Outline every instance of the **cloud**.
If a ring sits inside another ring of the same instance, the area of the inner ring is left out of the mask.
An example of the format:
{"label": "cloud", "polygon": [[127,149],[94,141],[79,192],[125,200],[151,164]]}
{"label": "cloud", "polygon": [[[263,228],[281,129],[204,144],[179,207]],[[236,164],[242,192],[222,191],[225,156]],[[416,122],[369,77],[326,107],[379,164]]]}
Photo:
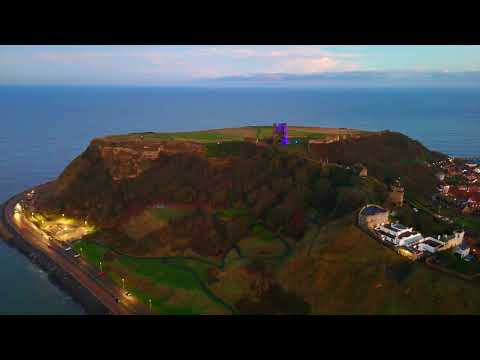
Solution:
{"label": "cloud", "polygon": [[56,63],[64,63],[66,64],[88,62],[94,60],[100,60],[113,57],[113,54],[103,53],[90,53],[92,52],[84,53],[60,53],[50,52],[48,53],[40,53],[39,58],[44,61]]}
{"label": "cloud", "polygon": [[364,56],[364,55],[360,53],[344,52],[333,51],[322,47],[294,47],[280,50],[276,50],[270,51],[264,54],[264,56],[276,58],[282,57],[309,58],[327,57],[344,58],[356,58]]}
{"label": "cloud", "polygon": [[253,57],[258,55],[258,54],[255,50],[246,48],[241,48],[243,49],[234,49],[233,52],[236,55],[240,57]]}
{"label": "cloud", "polygon": [[315,58],[322,57],[345,58],[356,58],[363,57],[364,54],[356,52],[347,52],[343,51],[343,47],[327,46],[329,47],[317,46],[283,46],[279,47],[265,46],[246,47],[232,46],[223,46],[204,48],[192,49],[188,51],[189,55],[220,56],[234,58],[256,58],[260,59],[291,58]]}
{"label": "cloud", "polygon": [[104,47],[96,49],[88,49],[69,48],[62,50],[41,51],[37,56],[42,62],[54,65],[71,65],[83,70],[100,72],[106,69],[132,73],[139,71],[144,77],[146,73],[160,77],[161,73],[166,77],[178,76],[180,78],[192,77],[193,79],[202,78],[211,78],[231,75],[245,74],[252,69],[273,73],[312,73],[328,71],[351,70],[357,69],[358,65],[349,61],[356,54],[336,53],[319,47],[303,46],[289,46],[285,47],[265,46],[217,46],[211,47],[197,46],[181,49],[166,46],[147,49]]}
{"label": "cloud", "polygon": [[325,57],[311,58],[299,58],[289,59],[282,61],[274,68],[279,72],[304,73],[309,73],[311,74],[334,70],[341,70],[350,71],[358,68],[359,66],[356,64],[346,62],[335,59],[331,57],[323,56]]}

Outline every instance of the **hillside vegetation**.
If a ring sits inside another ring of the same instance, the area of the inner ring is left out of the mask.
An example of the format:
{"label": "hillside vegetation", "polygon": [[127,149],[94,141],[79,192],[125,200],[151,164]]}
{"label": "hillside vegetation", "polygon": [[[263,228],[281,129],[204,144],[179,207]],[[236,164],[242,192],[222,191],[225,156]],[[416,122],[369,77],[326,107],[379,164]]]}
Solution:
{"label": "hillside vegetation", "polygon": [[327,159],[332,162],[350,165],[361,163],[367,166],[369,174],[386,183],[390,183],[394,179],[400,178],[406,190],[407,194],[415,198],[430,198],[434,191],[437,184],[434,170],[427,166],[427,162],[436,161],[445,158],[445,155],[431,151],[417,141],[415,141],[400,133],[386,131],[374,134],[355,139],[320,145],[310,145],[311,156],[316,159]]}
{"label": "hillside vegetation", "polygon": [[[450,310],[456,313],[474,312],[480,301],[476,285],[444,277],[425,268],[420,264],[410,264],[360,231],[354,224],[356,210],[368,203],[384,204],[387,199],[389,182],[400,176],[409,196],[422,198],[434,191],[436,180],[426,162],[442,157],[400,133],[364,133],[352,130],[299,128],[293,130],[303,141],[288,147],[269,146],[261,142],[243,141],[243,137],[267,138],[268,127],[167,134],[148,133],[123,135],[94,139],[85,151],[68,166],[56,181],[53,191],[42,195],[38,205],[47,213],[64,213],[73,218],[88,219],[98,230],[75,244],[88,250],[86,255],[93,264],[103,261],[107,275],[116,281],[123,277],[129,278],[129,289],[142,300],[153,298],[153,307],[160,313],[272,313],[277,314],[340,313],[446,313]],[[369,176],[359,178],[356,163],[367,165]],[[307,144],[306,139],[329,139],[333,136],[338,138],[330,143]],[[441,289],[448,289],[448,299],[441,297]],[[347,139],[338,139],[339,134],[350,135]]]}

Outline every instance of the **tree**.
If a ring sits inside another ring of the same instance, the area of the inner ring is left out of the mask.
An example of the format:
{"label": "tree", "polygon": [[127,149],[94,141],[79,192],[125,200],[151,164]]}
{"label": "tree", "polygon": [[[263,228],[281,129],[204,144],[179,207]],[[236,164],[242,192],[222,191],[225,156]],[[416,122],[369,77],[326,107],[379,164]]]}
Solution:
{"label": "tree", "polygon": [[297,237],[302,236],[305,230],[305,214],[303,210],[304,209],[299,209],[294,212],[294,213],[289,222],[288,231],[289,234]]}

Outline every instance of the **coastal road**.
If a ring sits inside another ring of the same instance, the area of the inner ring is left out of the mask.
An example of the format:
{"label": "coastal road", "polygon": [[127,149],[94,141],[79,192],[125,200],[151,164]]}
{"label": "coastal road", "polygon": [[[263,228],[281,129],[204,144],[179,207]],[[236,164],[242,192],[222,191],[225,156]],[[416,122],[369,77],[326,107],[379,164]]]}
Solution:
{"label": "coastal road", "polygon": [[[132,297],[127,297],[122,289],[117,286],[109,279],[100,277],[96,269],[79,257],[75,258],[71,252],[66,252],[64,248],[58,243],[49,239],[48,236],[41,231],[19,214],[15,215],[14,209],[15,205],[25,197],[26,193],[32,190],[30,189],[13,197],[6,203],[3,216],[7,226],[15,233],[35,248],[45,254],[60,267],[71,275],[99,301],[108,309],[111,314],[120,315],[134,314],[141,315],[149,314],[149,312],[141,302]],[[43,187],[50,185],[46,184],[33,189],[38,191]],[[118,303],[115,299],[119,299]]]}

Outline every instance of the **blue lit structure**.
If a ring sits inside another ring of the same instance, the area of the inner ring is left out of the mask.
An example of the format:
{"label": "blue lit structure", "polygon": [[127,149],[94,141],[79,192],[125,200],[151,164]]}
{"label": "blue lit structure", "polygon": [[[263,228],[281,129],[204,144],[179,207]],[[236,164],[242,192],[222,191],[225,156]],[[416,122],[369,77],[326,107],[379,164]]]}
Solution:
{"label": "blue lit structure", "polygon": [[279,143],[283,145],[287,145],[289,144],[288,135],[288,128],[287,123],[280,123],[276,124],[275,122],[274,127],[274,133],[278,135],[280,138]]}

